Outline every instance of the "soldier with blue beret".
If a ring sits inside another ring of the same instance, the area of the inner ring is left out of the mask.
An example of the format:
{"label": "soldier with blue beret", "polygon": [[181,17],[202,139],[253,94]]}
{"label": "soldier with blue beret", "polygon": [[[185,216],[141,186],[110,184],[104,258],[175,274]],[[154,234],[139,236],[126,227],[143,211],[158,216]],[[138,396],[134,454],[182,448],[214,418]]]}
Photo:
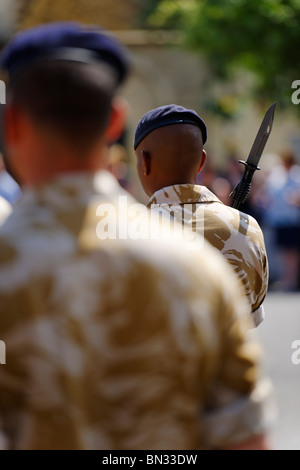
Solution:
{"label": "soldier with blue beret", "polygon": [[251,317],[255,326],[259,326],[265,317],[263,303],[267,294],[269,275],[268,262],[263,233],[257,221],[249,215],[223,204],[219,198],[206,187],[197,183],[197,178],[206,161],[206,152],[203,148],[207,140],[207,128],[205,122],[195,111],[176,104],[169,104],[150,110],[140,120],[135,130],[134,147],[137,158],[137,167],[142,186],[149,197],[148,207],[156,210],[160,210],[166,215],[175,219],[203,235],[211,244],[222,252],[242,282],[246,296],[251,306]]}

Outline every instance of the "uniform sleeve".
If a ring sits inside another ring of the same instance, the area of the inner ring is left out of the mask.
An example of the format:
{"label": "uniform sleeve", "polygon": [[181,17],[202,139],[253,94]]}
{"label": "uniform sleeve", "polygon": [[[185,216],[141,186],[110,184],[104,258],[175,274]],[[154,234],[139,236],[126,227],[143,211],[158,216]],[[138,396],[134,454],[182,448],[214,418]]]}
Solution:
{"label": "uniform sleeve", "polygon": [[252,319],[256,327],[264,320],[264,312],[262,306],[267,294],[269,278],[269,268],[267,254],[262,230],[256,220],[252,217],[240,212],[238,220],[235,220],[235,227],[237,230],[236,234],[227,240],[222,251],[242,282],[247,297],[251,306]]}
{"label": "uniform sleeve", "polygon": [[273,386],[269,378],[264,374],[263,351],[255,329],[249,329],[249,317],[245,312],[245,298],[239,294],[239,287],[229,274],[225,277],[220,278],[220,293],[219,314],[216,320],[216,326],[221,345],[216,359],[214,372],[212,373],[209,385],[207,389],[203,418],[204,426],[204,437],[208,448],[221,449],[232,446],[261,434],[267,433],[272,426],[277,416],[276,402],[274,398]]}
{"label": "uniform sleeve", "polygon": [[259,225],[255,219],[251,218],[253,224],[255,228],[256,238],[253,243],[257,261],[256,263],[254,259],[254,271],[256,271],[256,277],[253,283],[254,291],[254,296],[252,306],[252,313],[254,321],[257,326],[263,320],[264,314],[263,303],[266,297],[268,288],[269,278],[269,267],[268,260],[263,233]]}

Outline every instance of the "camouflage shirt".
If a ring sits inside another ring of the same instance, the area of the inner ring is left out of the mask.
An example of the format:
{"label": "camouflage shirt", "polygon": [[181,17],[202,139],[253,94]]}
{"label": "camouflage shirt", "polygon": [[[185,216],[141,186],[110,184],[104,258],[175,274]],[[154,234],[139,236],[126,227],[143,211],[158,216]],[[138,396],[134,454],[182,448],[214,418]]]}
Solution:
{"label": "camouflage shirt", "polygon": [[211,244],[222,252],[240,278],[244,286],[246,294],[251,305],[252,317],[257,327],[264,319],[263,302],[266,296],[268,285],[268,263],[263,234],[257,222],[253,217],[225,205],[209,190],[204,186],[188,184],[181,184],[167,187],[155,192],[150,199],[147,206],[154,210],[159,210],[172,216],[181,223],[204,236]]}
{"label": "camouflage shirt", "polygon": [[[6,343],[6,365],[0,365],[0,448],[15,449],[105,449],[112,450],[217,448],[227,446],[265,431],[273,415],[270,399],[272,387],[261,371],[261,349],[255,335],[257,330],[249,330],[248,305],[239,291],[239,284],[220,254],[205,242],[193,251],[182,250],[182,243],[174,238],[170,240],[150,239],[134,236],[133,226],[128,227],[128,237],[124,232],[134,201],[107,172],[101,172],[94,176],[85,174],[64,176],[33,190],[25,189],[23,197],[0,230],[0,339]],[[150,211],[144,207],[140,222],[145,225]],[[134,214],[141,205],[135,204]],[[128,212],[123,208],[127,200]]]}

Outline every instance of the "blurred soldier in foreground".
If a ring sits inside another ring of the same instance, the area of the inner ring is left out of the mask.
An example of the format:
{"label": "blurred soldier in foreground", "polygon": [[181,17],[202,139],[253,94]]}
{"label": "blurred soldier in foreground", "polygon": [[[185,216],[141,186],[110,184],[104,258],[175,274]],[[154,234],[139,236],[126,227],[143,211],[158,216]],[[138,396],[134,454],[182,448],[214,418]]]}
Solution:
{"label": "blurred soldier in foreground", "polygon": [[204,186],[197,185],[197,175],[202,169],[206,159],[206,153],[203,147],[207,139],[207,132],[206,125],[196,112],[176,105],[166,105],[149,111],[142,118],[138,124],[135,134],[134,148],[136,152],[138,174],[144,190],[149,197],[148,207],[155,210],[159,210],[173,217],[181,223],[204,236],[211,244],[223,253],[238,275],[244,286],[246,294],[251,306],[252,318],[256,327],[264,320],[264,313],[263,302],[266,296],[268,285],[268,264],[263,234],[256,220],[250,216],[223,204],[218,197]]}
{"label": "blurred soldier in foreground", "polygon": [[[115,98],[118,87],[128,72],[128,64],[124,50],[110,35],[71,24],[50,24],[20,34],[5,49],[1,62],[10,74],[4,132],[7,157],[13,171],[22,182],[23,197],[0,230],[0,339],[6,343],[6,365],[0,366],[0,446],[10,449],[212,449],[227,448],[267,449],[266,431],[274,414],[270,405],[271,385],[261,372],[261,353],[254,334],[250,334],[248,309],[235,278],[220,254],[200,239],[189,252],[182,249],[183,235],[164,240],[143,237],[134,231],[135,218],[130,218],[130,207],[143,208],[140,214],[141,227],[146,227],[151,212],[131,198],[104,169],[108,144],[117,140],[123,128],[125,116],[124,104]],[[128,213],[122,208],[125,200],[129,206]]]}

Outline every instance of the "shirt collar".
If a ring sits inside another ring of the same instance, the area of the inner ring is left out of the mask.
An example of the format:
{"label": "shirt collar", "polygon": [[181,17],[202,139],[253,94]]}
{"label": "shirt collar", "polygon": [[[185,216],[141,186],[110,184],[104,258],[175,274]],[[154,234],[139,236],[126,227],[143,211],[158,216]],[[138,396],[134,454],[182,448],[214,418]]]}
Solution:
{"label": "shirt collar", "polygon": [[179,184],[176,185],[165,187],[155,192],[151,197],[147,205],[149,207],[153,204],[161,204],[192,203],[206,203],[217,202],[222,203],[218,197],[214,194],[207,188],[205,186],[189,184]]}
{"label": "shirt collar", "polygon": [[77,205],[82,206],[86,205],[92,196],[102,196],[109,199],[114,199],[125,192],[118,183],[114,176],[107,171],[100,171],[96,173],[80,172],[64,174],[60,175],[53,179],[43,184],[33,188],[25,187],[23,192],[23,196],[21,199],[23,203],[31,203],[34,201],[52,206],[56,206],[59,208],[71,208]]}

